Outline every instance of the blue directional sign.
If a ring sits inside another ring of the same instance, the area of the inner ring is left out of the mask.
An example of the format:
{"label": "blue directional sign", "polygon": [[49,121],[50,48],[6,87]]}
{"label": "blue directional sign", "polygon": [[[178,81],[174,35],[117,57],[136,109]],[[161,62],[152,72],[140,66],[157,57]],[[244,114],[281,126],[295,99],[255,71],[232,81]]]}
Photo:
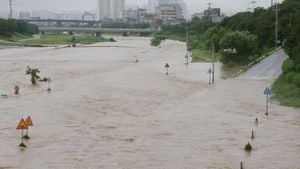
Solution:
{"label": "blue directional sign", "polygon": [[271,90],[267,87],[264,92],[265,95],[271,95]]}

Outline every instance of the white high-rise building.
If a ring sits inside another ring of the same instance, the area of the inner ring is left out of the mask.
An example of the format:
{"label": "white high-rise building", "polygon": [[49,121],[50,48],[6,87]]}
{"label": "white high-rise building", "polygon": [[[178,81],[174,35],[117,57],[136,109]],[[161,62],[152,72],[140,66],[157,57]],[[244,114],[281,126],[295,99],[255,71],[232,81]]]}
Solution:
{"label": "white high-rise building", "polygon": [[113,15],[112,14],[113,17],[111,18],[116,19],[122,19],[123,10],[125,10],[125,0],[112,0],[112,13]]}
{"label": "white high-rise building", "polygon": [[98,0],[97,8],[97,12],[98,20],[113,19],[122,19],[122,14],[124,9],[125,11],[125,0]]}
{"label": "white high-rise building", "polygon": [[111,9],[112,5],[112,0],[98,0],[97,7],[97,16],[98,20],[100,20],[111,19],[112,17],[112,13]]}

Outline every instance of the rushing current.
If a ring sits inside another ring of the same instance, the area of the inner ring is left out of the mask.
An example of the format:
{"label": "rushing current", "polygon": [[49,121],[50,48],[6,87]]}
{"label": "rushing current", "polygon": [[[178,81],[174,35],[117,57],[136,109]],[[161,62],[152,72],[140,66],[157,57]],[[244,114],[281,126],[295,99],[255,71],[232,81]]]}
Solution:
{"label": "rushing current", "polygon": [[[265,116],[266,98],[263,92],[279,75],[282,61],[286,58],[286,54],[281,50],[238,77],[226,79],[221,79],[222,73],[221,64],[216,64],[216,79],[214,85],[208,85],[210,63],[192,63],[185,66],[185,43],[173,41],[164,41],[160,48],[150,46],[150,39],[134,37],[123,38],[119,37],[115,43],[103,43],[75,48],[21,48],[0,50],[0,93],[8,97],[0,97],[0,169],[188,169],[217,168],[238,169],[241,161],[246,169],[299,169],[300,163],[300,109],[279,106],[273,99],[270,104],[269,117]],[[47,92],[48,84],[42,82],[34,88],[30,83],[30,77],[25,74],[28,65],[33,68],[39,68],[41,77],[52,77],[51,92]],[[30,140],[25,141],[26,149],[18,147],[21,141],[21,132],[16,127],[21,118],[25,118],[31,116],[34,126],[29,129]],[[244,147],[248,142],[254,147],[252,152],[245,152]],[[14,95],[14,85],[20,85],[20,95]],[[169,75],[166,75],[165,63],[170,64]],[[250,138],[253,129],[255,138]],[[254,124],[257,117],[259,124]]]}

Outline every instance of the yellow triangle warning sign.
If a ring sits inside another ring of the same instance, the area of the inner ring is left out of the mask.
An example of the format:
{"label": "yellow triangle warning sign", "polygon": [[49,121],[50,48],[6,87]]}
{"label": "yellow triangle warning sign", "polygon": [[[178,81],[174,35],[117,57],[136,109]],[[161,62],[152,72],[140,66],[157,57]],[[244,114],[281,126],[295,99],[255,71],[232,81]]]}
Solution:
{"label": "yellow triangle warning sign", "polygon": [[18,125],[16,129],[19,130],[24,129],[28,129],[28,127],[25,122],[24,119],[21,119],[21,120]]}
{"label": "yellow triangle warning sign", "polygon": [[33,123],[30,116],[29,115],[25,121],[26,125],[29,126],[33,126]]}

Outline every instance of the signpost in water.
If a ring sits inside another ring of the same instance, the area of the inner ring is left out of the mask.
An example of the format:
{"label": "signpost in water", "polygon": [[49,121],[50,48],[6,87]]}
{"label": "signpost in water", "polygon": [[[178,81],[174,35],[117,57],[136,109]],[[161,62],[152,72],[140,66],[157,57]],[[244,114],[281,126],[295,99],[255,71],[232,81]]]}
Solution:
{"label": "signpost in water", "polygon": [[23,131],[24,129],[28,129],[28,125],[27,127],[25,120],[24,122],[24,119],[21,119],[16,129],[18,130],[22,130],[22,133],[21,142],[19,146],[22,147],[26,148],[27,147],[23,142]]}
{"label": "signpost in water", "polygon": [[25,139],[30,139],[28,132],[29,128],[29,126],[33,126],[33,123],[30,116],[28,116],[26,120],[25,121],[25,122],[27,126],[26,133],[23,137]]}
{"label": "signpost in water", "polygon": [[165,66],[166,70],[166,74],[168,75],[169,74],[169,70],[170,66],[167,62]]}
{"label": "signpost in water", "polygon": [[264,92],[264,95],[266,95],[266,113],[265,113],[268,117],[269,111],[269,95],[271,95],[271,91],[269,87],[267,87]]}

